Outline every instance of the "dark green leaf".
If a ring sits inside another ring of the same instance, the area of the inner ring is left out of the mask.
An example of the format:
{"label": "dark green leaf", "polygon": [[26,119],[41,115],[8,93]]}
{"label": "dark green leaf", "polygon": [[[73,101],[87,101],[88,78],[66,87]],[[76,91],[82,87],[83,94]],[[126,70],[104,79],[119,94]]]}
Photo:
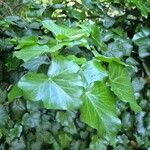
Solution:
{"label": "dark green leaf", "polygon": [[129,40],[117,39],[116,40],[108,45],[109,51],[107,52],[106,53],[107,56],[116,57],[130,56],[131,52],[133,47],[130,41]]}
{"label": "dark green leaf", "polygon": [[59,136],[59,140],[61,144],[61,145],[62,148],[66,148],[70,146],[69,145],[71,141],[72,140],[70,136],[65,133],[60,133]]}
{"label": "dark green leaf", "polygon": [[41,57],[35,58],[26,62],[21,65],[22,66],[29,70],[30,71],[37,71],[39,67],[43,64],[49,64],[50,62],[49,63],[49,58],[46,56],[39,56]]}
{"label": "dark green leaf", "polygon": [[2,127],[7,123],[8,119],[8,115],[6,111],[4,106],[2,105],[0,105],[0,127]]}

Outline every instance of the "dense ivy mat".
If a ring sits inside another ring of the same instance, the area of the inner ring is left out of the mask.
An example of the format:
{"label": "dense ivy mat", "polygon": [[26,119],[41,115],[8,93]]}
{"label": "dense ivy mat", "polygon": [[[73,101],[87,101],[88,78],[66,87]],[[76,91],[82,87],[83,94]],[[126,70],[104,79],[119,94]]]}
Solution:
{"label": "dense ivy mat", "polygon": [[80,149],[101,150],[109,149],[120,150],[149,150],[150,148],[150,58],[150,29],[149,18],[150,2],[142,0],[130,0],[126,1],[118,0],[110,0],[106,1],[98,0],[80,0],[74,1],[54,0],[50,1],[46,0],[39,1],[27,0],[19,1],[15,0],[11,1],[5,1],[0,2],[0,73],[0,149],[21,150],[45,150],[52,149],[56,150],[67,149],[76,150]]}

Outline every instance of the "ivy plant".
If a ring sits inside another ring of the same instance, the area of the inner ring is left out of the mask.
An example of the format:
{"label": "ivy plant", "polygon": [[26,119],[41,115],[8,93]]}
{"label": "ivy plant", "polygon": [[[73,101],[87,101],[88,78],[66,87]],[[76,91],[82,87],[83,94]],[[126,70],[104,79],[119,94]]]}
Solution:
{"label": "ivy plant", "polygon": [[119,61],[115,61],[115,57],[108,58],[106,62],[93,55],[90,59],[83,57],[86,61],[81,64],[75,60],[80,58],[76,58],[75,54],[73,59],[68,59],[69,55],[65,56],[63,53],[63,47],[69,48],[77,45],[79,46],[83,46],[93,53],[92,49],[92,45],[90,45],[90,38],[95,38],[92,34],[92,30],[97,25],[92,25],[86,26],[83,24],[78,24],[74,27],[75,26],[70,26],[60,25],[51,20],[42,21],[43,28],[49,30],[47,31],[54,35],[52,40],[51,37],[47,37],[47,41],[43,43],[41,41],[43,37],[35,37],[31,36],[20,40],[17,47],[18,51],[15,51],[13,55],[19,59],[23,60],[25,64],[32,65],[32,62],[36,59],[38,59],[46,55],[48,56],[49,62],[47,65],[47,69],[41,70],[37,68],[33,70],[35,71],[30,70],[21,77],[15,87],[10,91],[9,96],[10,100],[15,99],[21,91],[21,94],[18,96],[23,96],[26,100],[37,101],[42,101],[44,108],[56,110],[64,110],[73,111],[79,109],[81,116],[81,120],[93,128],[97,130],[99,135],[101,138],[108,137],[109,139],[114,138],[119,129],[121,125],[121,122],[117,115],[116,108],[116,103],[117,99],[129,103],[131,107],[136,113],[141,111],[141,109],[138,105],[135,98],[129,75],[127,69],[126,65],[118,59]]}
{"label": "ivy plant", "polygon": [[150,115],[149,111],[150,101],[150,69],[149,65],[150,49],[149,43],[150,37],[150,4],[149,0],[81,0],[13,0],[0,1],[0,107],[0,149],[23,150],[37,150],[48,149],[61,150],[65,149],[72,150],[108,150],[141,149],[145,150],[150,148],[149,136],[150,126]]}

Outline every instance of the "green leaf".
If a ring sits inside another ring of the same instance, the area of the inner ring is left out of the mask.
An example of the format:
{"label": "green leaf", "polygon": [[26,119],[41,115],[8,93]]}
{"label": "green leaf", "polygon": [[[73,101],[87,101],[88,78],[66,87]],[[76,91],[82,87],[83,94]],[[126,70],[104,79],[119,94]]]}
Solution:
{"label": "green leaf", "polygon": [[16,56],[16,57],[25,61],[27,61],[31,59],[35,58],[47,52],[51,52],[50,48],[46,45],[40,46],[42,45],[33,45],[35,46],[31,46],[23,48],[19,51],[14,52],[14,56]]}
{"label": "green leaf", "polygon": [[11,129],[10,130],[8,136],[6,140],[7,141],[11,141],[17,138],[19,138],[23,129],[24,128],[20,125],[17,125],[17,124]]}
{"label": "green leaf", "polygon": [[55,109],[64,109],[64,110],[68,109],[72,109],[76,107],[80,104],[79,98],[82,93],[82,86],[81,77],[79,74],[79,66],[75,63],[74,62],[65,60],[65,58],[60,56],[61,57],[53,58],[53,59],[50,66],[48,71],[48,75],[35,73],[28,73],[21,78],[18,84],[18,87],[22,89],[24,97],[31,100],[36,101],[43,101],[44,105],[46,108]]}
{"label": "green leaf", "polygon": [[144,87],[145,83],[146,85],[146,80],[143,80],[145,79],[138,77],[140,78],[134,78],[132,82],[133,87],[135,92],[137,92],[141,91]]}
{"label": "green leaf", "polygon": [[8,94],[8,99],[10,102],[16,99],[17,98],[21,97],[23,95],[22,90],[15,85]]}
{"label": "green leaf", "polygon": [[7,57],[7,63],[5,65],[7,66],[7,70],[10,71],[16,70],[19,66],[20,64],[20,60],[15,57],[12,56],[12,55],[9,55],[8,59]]}
{"label": "green leaf", "polygon": [[107,136],[107,137],[111,138],[115,137],[115,135],[120,127],[120,121],[116,114],[116,103],[112,93],[111,92],[107,86],[102,82],[95,82],[94,85],[89,88],[82,96],[83,104],[81,108],[81,120],[97,130],[101,137]]}
{"label": "green leaf", "polygon": [[101,81],[107,77],[108,76],[107,72],[103,66],[96,60],[92,60],[88,62],[83,66],[83,73],[88,84],[90,84],[96,81]]}
{"label": "green leaf", "polygon": [[92,142],[90,143],[89,150],[107,150],[107,147],[109,143],[105,140],[103,139],[99,139],[98,136],[93,136],[92,138]]}
{"label": "green leaf", "polygon": [[[69,12],[70,17],[73,17],[79,20],[81,20],[85,19],[86,16],[84,11],[81,12],[77,10],[73,9],[72,8]],[[70,16],[70,14],[71,14],[71,15]]]}
{"label": "green leaf", "polygon": [[132,40],[133,40],[134,43],[138,46],[139,46],[139,56],[142,58],[149,56],[150,56],[150,29],[146,28],[142,28],[144,29],[141,29],[141,31],[135,34]]}
{"label": "green leaf", "polygon": [[55,140],[51,133],[47,131],[39,131],[41,132],[37,132],[36,134],[38,141],[42,141],[43,143],[52,144],[54,141]]}
{"label": "green leaf", "polygon": [[139,42],[147,37],[149,37],[150,35],[150,29],[143,27],[145,28],[142,28],[140,32],[135,33],[132,40],[138,44],[138,43],[141,44]]}
{"label": "green leaf", "polygon": [[39,111],[37,111],[30,113],[31,114],[27,113],[26,113],[23,115],[22,122],[23,125],[29,128],[34,128],[40,126],[40,120],[41,122],[40,117],[41,115]]}
{"label": "green leaf", "polygon": [[10,149],[21,150],[26,149],[26,146],[25,141],[22,137],[17,139],[16,139],[10,143],[11,147],[10,145]]}
{"label": "green leaf", "polygon": [[38,42],[38,38],[37,37],[32,35],[32,36],[23,37],[22,39],[18,41],[18,45],[17,48],[23,48],[24,47],[36,45]]}
{"label": "green leaf", "polygon": [[92,28],[91,36],[92,36],[93,41],[100,49],[104,51],[108,51],[108,48],[106,44],[102,41],[101,32],[100,28],[97,27],[99,26],[93,25]]}
{"label": "green leaf", "polygon": [[2,127],[7,123],[8,119],[8,115],[3,105],[0,105],[0,127]]}
{"label": "green leaf", "polygon": [[110,62],[109,69],[109,78],[111,85],[111,90],[118,96],[120,100],[127,102],[129,102],[131,107],[135,112],[139,112],[141,109],[139,105],[138,107],[138,105],[135,98],[133,88],[130,81],[130,78],[127,71],[125,67],[121,65],[114,62],[112,62],[111,64]]}
{"label": "green leaf", "polygon": [[77,132],[76,127],[73,120],[75,117],[75,113],[68,111],[66,112],[57,112],[56,119],[63,127],[64,125],[64,131],[65,131],[71,134],[76,134]]}
{"label": "green leaf", "polygon": [[21,65],[22,66],[29,70],[30,71],[37,71],[39,67],[43,64],[49,64],[49,58],[46,56],[41,56],[37,58],[35,58],[26,62]]}
{"label": "green leaf", "polygon": [[78,64],[81,65],[81,64],[85,64],[86,63],[86,59],[83,57],[79,58],[74,55],[69,55],[65,58],[67,58],[67,60],[73,61]]}
{"label": "green leaf", "polygon": [[96,59],[101,61],[109,63],[116,62],[119,64],[126,66],[130,66],[126,64],[119,59],[121,58],[115,57],[109,57],[102,55],[101,56],[100,54],[96,56]]}
{"label": "green leaf", "polygon": [[61,148],[64,149],[65,148],[69,148],[69,145],[71,141],[72,140],[70,136],[65,133],[64,134],[63,132],[59,134],[59,140],[61,144]]}
{"label": "green leaf", "polygon": [[108,47],[109,51],[105,52],[104,54],[108,56],[115,57],[120,57],[120,58],[124,56],[130,56],[131,52],[133,47],[130,41],[128,40],[121,39],[119,38],[120,39],[115,39],[115,41],[110,43],[109,43]]}
{"label": "green leaf", "polygon": [[7,95],[7,91],[6,90],[2,90],[0,87],[0,103],[3,103],[6,99]]}
{"label": "green leaf", "polygon": [[85,30],[78,28],[76,28],[72,27],[72,28],[65,26],[55,24],[52,20],[46,20],[42,22],[42,23],[44,27],[45,28],[46,28],[54,34],[58,40],[64,40],[68,39],[71,40],[75,40],[80,39],[80,38],[89,36],[89,33],[87,32],[85,32]]}
{"label": "green leaf", "polygon": [[148,7],[146,5],[144,0],[137,0],[139,1],[135,0],[129,0],[136,5],[138,9],[139,8],[140,9],[142,16],[144,16],[146,19],[148,15]]}

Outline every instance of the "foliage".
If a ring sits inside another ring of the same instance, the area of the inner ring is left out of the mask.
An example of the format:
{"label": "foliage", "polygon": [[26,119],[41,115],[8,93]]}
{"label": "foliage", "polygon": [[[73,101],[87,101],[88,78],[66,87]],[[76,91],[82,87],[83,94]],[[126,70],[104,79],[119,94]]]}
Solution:
{"label": "foliage", "polygon": [[1,17],[0,26],[0,33],[2,38],[0,40],[0,101],[0,129],[1,149],[58,149],[94,149],[98,150],[113,149],[117,150],[124,149],[146,149],[150,148],[149,138],[150,136],[149,111],[150,89],[150,76],[149,61],[150,54],[149,47],[150,25],[148,21],[150,16],[149,11],[150,5],[149,1],[137,0],[139,1],[131,0],[126,1],[118,0],[99,1],[93,0],[89,0],[65,1],[61,0],[45,1],[24,0],[22,1],[2,2],[0,6]]}

